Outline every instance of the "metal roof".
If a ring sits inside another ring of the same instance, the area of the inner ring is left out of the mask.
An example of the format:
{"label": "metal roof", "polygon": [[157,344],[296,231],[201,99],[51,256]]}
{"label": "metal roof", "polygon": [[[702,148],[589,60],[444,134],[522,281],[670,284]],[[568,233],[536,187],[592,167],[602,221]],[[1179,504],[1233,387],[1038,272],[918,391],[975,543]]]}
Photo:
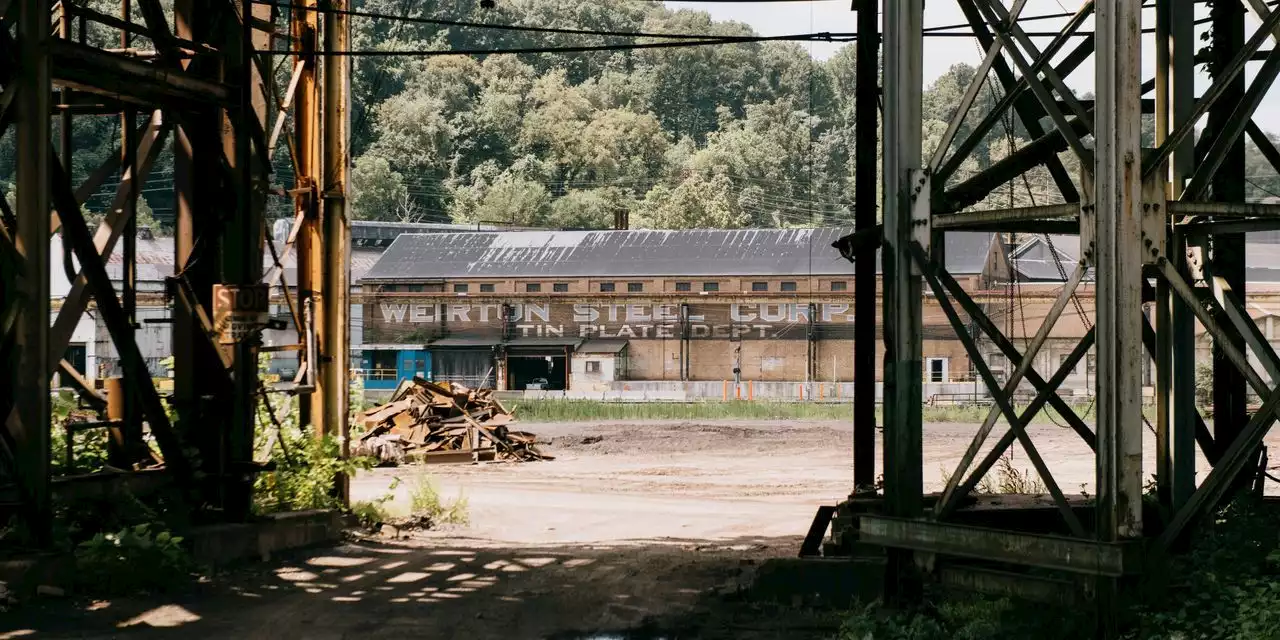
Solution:
{"label": "metal roof", "polygon": [[576,347],[583,342],[582,338],[533,337],[517,337],[505,340],[505,345],[509,347]]}
{"label": "metal roof", "polygon": [[492,347],[502,343],[501,337],[450,337],[431,341],[428,346],[433,349],[438,348],[463,347]]}
{"label": "metal roof", "polygon": [[[966,275],[979,274],[983,272],[994,235],[988,232],[947,232],[945,236],[945,264],[949,273],[956,275]],[[877,248],[874,268],[877,274],[882,273],[882,254]],[[857,266],[856,260],[848,260],[853,263],[855,273]],[[839,240],[853,240],[846,236]],[[833,247],[833,251],[840,251]]]}
{"label": "metal roof", "polygon": [[[1027,281],[1063,282],[1064,278],[1059,270],[1044,236],[1036,236],[1015,250],[1013,257],[1020,279]],[[1280,282],[1280,245],[1266,239],[1259,241],[1250,233],[1246,245],[1246,282]],[[1080,237],[1073,235],[1049,235],[1064,271],[1069,275],[1076,269],[1080,249]],[[1094,272],[1092,268],[1087,272],[1085,281],[1094,280]]]}
{"label": "metal roof", "polygon": [[852,271],[830,244],[851,230],[839,228],[816,229],[763,229],[654,231],[537,231],[453,234],[402,234],[364,277],[369,280],[415,280],[445,278],[500,277],[590,277],[681,276],[846,275]]}
{"label": "metal roof", "polygon": [[589,340],[576,349],[576,353],[583,354],[603,354],[610,355],[618,353],[627,348],[628,340]]}
{"label": "metal roof", "polygon": [[[1045,240],[1046,236],[1040,235],[1014,249],[1011,259],[1021,280],[1033,281],[1064,282],[1077,268],[1080,249],[1080,238],[1076,235],[1053,235],[1048,237],[1052,244],[1053,251]],[[1085,274],[1085,281],[1094,281],[1094,271],[1091,267]]]}

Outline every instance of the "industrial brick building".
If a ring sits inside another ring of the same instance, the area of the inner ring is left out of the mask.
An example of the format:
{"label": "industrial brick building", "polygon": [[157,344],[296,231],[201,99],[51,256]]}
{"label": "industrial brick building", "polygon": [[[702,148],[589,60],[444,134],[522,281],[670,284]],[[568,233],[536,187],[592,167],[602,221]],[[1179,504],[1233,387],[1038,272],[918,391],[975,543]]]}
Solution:
{"label": "industrial brick building", "polygon": [[[504,389],[613,390],[631,381],[848,382],[853,378],[853,266],[831,247],[849,228],[658,231],[559,231],[400,235],[361,280],[364,342],[359,365],[368,389],[388,388],[412,374]],[[968,360],[959,341],[948,335],[944,317],[936,308],[926,311],[926,324],[936,328],[937,340],[926,340],[926,378],[939,384],[968,373]],[[990,233],[949,234],[946,255],[949,268],[967,287],[978,287],[993,247]]]}

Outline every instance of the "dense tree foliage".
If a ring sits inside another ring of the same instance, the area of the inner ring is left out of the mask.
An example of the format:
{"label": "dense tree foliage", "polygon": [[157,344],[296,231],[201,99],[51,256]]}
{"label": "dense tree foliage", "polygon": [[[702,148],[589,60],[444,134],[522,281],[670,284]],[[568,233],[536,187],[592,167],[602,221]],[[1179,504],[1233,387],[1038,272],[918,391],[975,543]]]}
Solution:
{"label": "dense tree foliage", "polygon": [[[353,59],[353,212],[357,218],[405,221],[463,221],[578,228],[608,228],[621,213],[635,226],[662,228],[780,226],[846,223],[854,218],[856,48],[849,44],[825,61],[813,61],[801,43],[768,41],[724,45],[562,53],[361,56]],[[451,24],[353,17],[353,50],[396,52],[485,51],[652,42],[654,38],[532,32],[457,25],[463,22],[617,32],[754,35],[746,24],[714,21],[703,11],[672,10],[657,2],[530,0],[501,0],[494,8],[443,0],[356,0],[356,9],[367,12],[455,22]],[[926,157],[942,142],[952,115],[975,76],[974,67],[958,63],[926,88],[923,133]],[[993,126],[950,180],[961,182],[1027,144],[1032,138],[1019,118],[1012,114]],[[74,172],[81,179],[118,146],[122,124],[119,117],[81,117],[76,120]],[[994,191],[975,207],[1022,206],[1060,201],[1059,191],[1044,165]],[[172,218],[172,158],[167,149],[158,160],[143,195],[161,222]],[[1280,193],[1280,179],[1250,143],[1250,197],[1261,198]],[[994,77],[984,84],[954,141],[964,140],[1003,96]],[[13,134],[0,138],[0,187],[11,181]],[[293,176],[284,144],[276,152],[276,182],[288,186]],[[97,213],[108,205],[113,179],[86,206]],[[1070,152],[1059,154],[1073,178],[1080,170]],[[288,215],[288,203],[276,198],[272,214]],[[111,33],[94,31],[90,39],[107,45]],[[287,84],[288,64],[283,64],[279,85]]]}

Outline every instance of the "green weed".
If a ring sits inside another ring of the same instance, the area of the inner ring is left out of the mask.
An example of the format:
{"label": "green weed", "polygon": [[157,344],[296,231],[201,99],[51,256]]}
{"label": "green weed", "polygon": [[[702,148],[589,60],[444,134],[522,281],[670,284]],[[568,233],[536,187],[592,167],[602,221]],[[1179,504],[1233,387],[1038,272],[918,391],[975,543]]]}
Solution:
{"label": "green weed", "polygon": [[162,529],[155,529],[149,524],[142,524],[109,533],[99,533],[77,545],[74,555],[76,564],[76,584],[95,595],[125,594],[140,591],[165,591],[188,582],[194,569],[194,564],[182,544],[182,538]]}
{"label": "green weed", "polygon": [[434,481],[429,476],[419,476],[409,488],[410,508],[412,516],[425,517],[435,524],[450,524],[465,525],[469,523],[469,517],[468,500],[462,494],[450,502],[443,499]]}

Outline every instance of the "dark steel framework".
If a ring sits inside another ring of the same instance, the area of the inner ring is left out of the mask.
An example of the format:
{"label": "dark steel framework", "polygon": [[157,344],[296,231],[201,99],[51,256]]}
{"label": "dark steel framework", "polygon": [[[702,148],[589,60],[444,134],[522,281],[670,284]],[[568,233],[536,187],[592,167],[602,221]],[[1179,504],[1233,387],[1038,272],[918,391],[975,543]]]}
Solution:
{"label": "dark steel framework", "polygon": [[[1251,119],[1280,72],[1280,13],[1262,0],[1154,0],[1156,78],[1142,81],[1143,0],[1085,1],[1050,42],[1032,41],[1018,21],[1027,0],[957,0],[985,57],[932,158],[922,155],[921,118],[924,1],[883,2],[883,227],[875,228],[870,207],[858,210],[858,232],[838,245],[863,276],[879,242],[883,248],[884,432],[882,509],[858,518],[858,539],[890,548],[889,592],[909,596],[924,567],[952,583],[1061,598],[1074,589],[1028,589],[1026,567],[1052,569],[1105,604],[1120,580],[1139,571],[1144,561],[1177,548],[1188,531],[1256,470],[1262,441],[1280,406],[1280,360],[1244,308],[1244,231],[1280,229],[1280,206],[1245,203],[1244,138],[1247,134],[1280,171],[1280,155]],[[1023,348],[1015,345],[945,270],[936,250],[946,232],[958,230],[1081,234],[1081,255],[1038,332]],[[940,495],[925,495],[922,486],[922,301],[929,294],[941,306],[995,402]],[[975,487],[1016,441],[1034,466],[1052,499],[1052,524],[1041,518],[994,525],[965,508]],[[1025,428],[1045,406],[1060,414],[1096,454],[1097,495],[1086,499],[1066,496]],[[1057,370],[1037,372],[1033,363],[1057,320],[1090,274],[1095,274],[1096,322]],[[1043,164],[1067,204],[976,212],[967,210],[997,188]],[[1148,357],[1156,363],[1158,510],[1143,510],[1142,371]],[[985,171],[960,179],[956,170],[988,133],[1012,113],[1033,139]],[[1096,431],[1056,391],[1067,375],[1093,347],[1097,350]],[[1214,339],[1214,426],[1206,425],[1194,407],[1194,322],[1203,325]],[[859,2],[859,127],[873,108],[877,2]],[[874,390],[858,387],[855,428],[855,487],[868,486],[874,458]],[[1072,93],[1065,81],[1091,57],[1096,67],[1096,98],[1087,102]],[[1014,366],[1004,380],[997,379],[970,331],[974,325]],[[968,116],[975,99],[989,76],[1004,92],[994,112]],[[859,129],[858,168],[875,167],[875,134]],[[1198,52],[1196,11],[1208,3],[1213,46]],[[875,285],[869,278],[857,287],[858,321],[874,303]],[[872,171],[859,171],[858,202],[877,202]],[[1142,114],[1155,110],[1155,148],[1141,147]],[[1207,63],[1213,83],[1198,97],[1194,92],[1195,64]],[[1197,486],[1194,461],[1197,444],[1214,468]],[[1036,399],[1020,411],[1012,404],[1016,388],[1030,384]],[[1078,158],[1082,173],[1074,179],[1057,155],[1068,151]],[[1262,399],[1261,409],[1248,414],[1245,398],[1250,391]],[[873,329],[860,329],[859,347],[874,345]],[[965,559],[999,563],[1002,571],[965,564]],[[875,349],[860,349],[856,361],[866,366]],[[1245,67],[1257,63],[1256,76],[1246,84]],[[1197,142],[1194,127],[1207,118],[1207,127]],[[1252,367],[1246,353],[1251,351],[1264,370]],[[1080,31],[1092,19],[1093,33]]]}
{"label": "dark steel framework", "polygon": [[[0,417],[0,505],[19,514],[36,542],[49,542],[53,495],[91,484],[162,476],[179,487],[194,518],[238,521],[250,517],[252,480],[262,468],[253,458],[255,415],[271,393],[299,393],[317,433],[347,435],[347,237],[349,61],[323,52],[347,50],[349,29],[346,14],[318,12],[318,0],[309,0],[284,21],[279,9],[242,0],[175,0],[171,14],[156,0],[119,0],[120,12],[113,16],[67,0],[0,0],[0,131],[16,128],[17,202],[13,210],[0,198]],[[125,372],[107,419],[91,425],[109,428],[113,467],[133,471],[53,478],[50,473],[50,376],[59,371],[93,403],[107,400],[62,356],[77,324],[91,303],[107,327]],[[154,385],[136,341],[136,202],[159,153],[169,143],[174,160],[175,270],[168,282],[174,344],[174,391],[167,403]],[[299,338],[302,372],[294,384],[265,386],[257,374],[261,342],[255,334],[232,345],[220,345],[212,323],[214,285],[253,285],[266,282],[291,312]],[[72,184],[72,131],[78,118],[121,117],[121,147],[80,185]],[[264,223],[264,209],[270,197],[292,197],[296,216],[287,245],[275,247]],[[120,184],[102,222],[91,230],[80,210],[87,197],[116,175]],[[49,276],[51,258],[66,269],[73,286],[54,316],[51,311]],[[277,146],[286,146],[297,177],[291,186],[272,183],[272,160]],[[123,239],[123,279],[119,295],[106,271],[106,259]],[[295,249],[300,255],[299,283],[284,282],[283,257]],[[276,78],[273,53],[292,53],[292,74]],[[119,33],[119,48],[90,44],[90,34]],[[50,256],[50,238],[61,233],[67,256]],[[50,144],[55,119],[60,131],[58,150]],[[160,450],[153,453],[142,436],[148,431]],[[344,11],[347,0],[330,0],[326,6]],[[274,259],[264,274],[264,250]]]}

